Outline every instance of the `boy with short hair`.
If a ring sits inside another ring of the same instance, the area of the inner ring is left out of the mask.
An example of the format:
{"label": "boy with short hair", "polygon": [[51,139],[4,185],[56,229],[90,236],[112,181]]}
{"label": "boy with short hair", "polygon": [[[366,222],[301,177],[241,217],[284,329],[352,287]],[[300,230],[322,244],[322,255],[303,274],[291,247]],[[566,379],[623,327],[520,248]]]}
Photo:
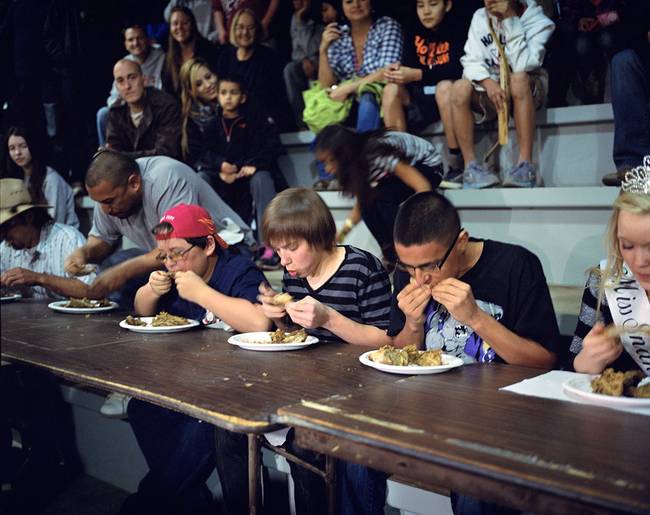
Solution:
{"label": "boy with short hair", "polygon": [[[554,29],[554,23],[544,15],[542,8],[533,0],[484,0],[485,8],[479,9],[473,16],[461,62],[463,66],[463,79],[455,83],[452,90],[452,112],[456,133],[465,163],[463,178],[463,188],[486,188],[499,184],[499,177],[477,161],[474,149],[474,113],[478,114],[482,121],[493,118],[512,100],[519,151],[517,164],[506,174],[503,185],[513,187],[534,187],[536,183],[536,169],[532,162],[532,150],[535,125],[535,110],[543,106],[548,88],[548,76],[542,66],[546,44]],[[500,68],[503,64],[509,68],[509,93],[500,87]],[[502,64],[502,54],[506,61]]]}

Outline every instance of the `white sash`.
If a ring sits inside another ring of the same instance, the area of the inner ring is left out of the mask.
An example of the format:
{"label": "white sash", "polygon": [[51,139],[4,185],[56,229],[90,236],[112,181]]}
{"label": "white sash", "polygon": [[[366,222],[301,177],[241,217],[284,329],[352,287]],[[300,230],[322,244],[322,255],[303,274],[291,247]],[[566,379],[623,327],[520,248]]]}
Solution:
{"label": "white sash", "polygon": [[[618,284],[614,284],[610,279],[605,286],[605,294],[614,324],[619,327],[632,328],[650,327],[650,301],[646,293],[624,262],[623,264],[623,276]],[[619,337],[625,349],[632,357],[646,375],[650,376],[650,335],[641,333],[625,333]],[[600,264],[601,272],[606,269],[607,261],[603,260]]]}

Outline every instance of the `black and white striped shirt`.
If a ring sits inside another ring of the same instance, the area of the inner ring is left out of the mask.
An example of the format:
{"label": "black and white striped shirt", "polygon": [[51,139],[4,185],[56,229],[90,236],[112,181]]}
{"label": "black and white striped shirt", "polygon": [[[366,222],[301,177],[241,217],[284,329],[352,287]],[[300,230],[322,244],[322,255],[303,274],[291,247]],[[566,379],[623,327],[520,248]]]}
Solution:
{"label": "black and white striped shirt", "polygon": [[[292,277],[285,272],[283,279],[284,288],[296,301],[309,296],[332,308],[344,316],[358,323],[375,326],[381,329],[388,329],[391,300],[391,290],[388,275],[378,259],[368,252],[351,246],[344,246],[346,253],[345,258],[339,268],[327,282],[317,289],[312,289],[306,279],[298,277]],[[308,333],[317,337],[322,341],[335,342],[344,341],[325,328],[308,329]]]}

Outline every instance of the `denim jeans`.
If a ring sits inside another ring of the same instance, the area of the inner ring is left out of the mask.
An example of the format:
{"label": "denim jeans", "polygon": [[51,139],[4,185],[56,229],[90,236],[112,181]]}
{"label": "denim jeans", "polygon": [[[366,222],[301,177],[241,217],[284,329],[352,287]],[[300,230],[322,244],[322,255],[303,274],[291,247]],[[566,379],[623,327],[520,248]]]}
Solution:
{"label": "denim jeans", "polygon": [[103,146],[106,142],[106,133],[108,120],[109,110],[108,106],[103,106],[97,111],[96,118],[96,123],[99,146]]}
{"label": "denim jeans", "polygon": [[304,99],[303,101],[302,92],[309,88],[309,82],[303,70],[301,61],[290,61],[284,68],[283,73],[287,97],[293,113],[295,123],[299,126],[303,123]]}
{"label": "denim jeans", "polygon": [[493,503],[486,502],[470,496],[459,494],[453,491],[450,494],[452,508],[454,515],[516,515],[520,513],[519,511]]}
{"label": "denim jeans", "polygon": [[137,441],[149,467],[149,471],[139,484],[137,493],[129,496],[122,506],[121,515],[154,514],[158,515],[188,513],[205,515],[215,513],[215,507],[211,492],[207,489],[206,481],[215,467],[215,449],[214,426],[190,417],[133,398],[128,405],[129,420]]}
{"label": "denim jeans", "polygon": [[626,49],[614,55],[611,62],[611,90],[615,129],[614,136],[613,157],[617,170],[635,167],[641,164],[645,155],[650,155],[650,71],[636,51],[631,49]]}
{"label": "denim jeans", "polygon": [[376,101],[376,96],[372,93],[363,93],[358,100],[358,111],[356,128],[358,132],[366,132],[380,128],[379,127],[381,122],[380,109]]}

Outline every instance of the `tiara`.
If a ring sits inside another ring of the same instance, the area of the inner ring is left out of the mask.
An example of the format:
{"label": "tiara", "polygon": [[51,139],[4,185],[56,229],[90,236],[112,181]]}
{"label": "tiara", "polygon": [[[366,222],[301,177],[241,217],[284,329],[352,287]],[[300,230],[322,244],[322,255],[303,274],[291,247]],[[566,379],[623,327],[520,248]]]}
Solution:
{"label": "tiara", "polygon": [[650,195],[650,155],[644,157],[643,164],[626,172],[621,187],[624,192],[643,194]]}

